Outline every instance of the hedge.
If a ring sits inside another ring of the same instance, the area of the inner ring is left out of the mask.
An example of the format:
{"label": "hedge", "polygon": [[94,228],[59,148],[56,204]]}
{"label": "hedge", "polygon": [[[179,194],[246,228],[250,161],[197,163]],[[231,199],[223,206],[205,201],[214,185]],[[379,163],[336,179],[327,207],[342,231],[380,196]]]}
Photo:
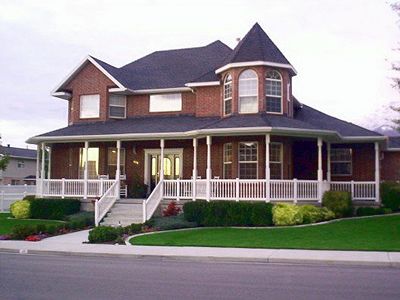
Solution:
{"label": "hedge", "polygon": [[356,211],[356,215],[359,216],[367,216],[380,215],[387,214],[392,212],[392,210],[388,208],[374,207],[359,207]]}
{"label": "hedge", "polygon": [[352,215],[352,202],[351,195],[349,192],[341,191],[328,191],[324,193],[322,201],[322,205],[335,213],[336,217],[340,218],[344,217],[348,217]]}
{"label": "hedge", "polygon": [[208,202],[201,200],[196,200],[198,201],[185,203],[183,207],[184,215],[185,219],[190,222],[194,222],[201,226],[267,226],[272,225],[272,204],[268,203],[260,202],[253,203],[249,202],[219,201],[212,201]]}
{"label": "hedge", "polygon": [[68,215],[76,213],[80,211],[80,201],[77,199],[60,199],[38,198],[34,198],[36,199],[29,200],[30,204],[30,217],[34,219],[44,219],[63,220]]}
{"label": "hedge", "polygon": [[380,192],[382,203],[383,206],[390,209],[394,211],[396,211],[400,210],[400,185],[399,183],[391,182],[382,182],[380,186]]}

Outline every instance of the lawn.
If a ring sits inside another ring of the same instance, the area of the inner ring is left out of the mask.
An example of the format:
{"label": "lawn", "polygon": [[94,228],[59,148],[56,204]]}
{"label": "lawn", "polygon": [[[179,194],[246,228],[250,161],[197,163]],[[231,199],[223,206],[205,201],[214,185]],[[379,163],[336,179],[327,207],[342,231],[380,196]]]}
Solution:
{"label": "lawn", "polygon": [[17,225],[44,224],[56,224],[63,223],[62,221],[48,220],[30,220],[18,219],[8,219],[12,216],[11,215],[10,213],[0,213],[0,235],[6,234],[10,234],[13,227]]}
{"label": "lawn", "polygon": [[249,228],[205,228],[180,231],[163,232],[159,233],[135,237],[130,240],[130,244],[139,245],[180,246],[232,247],[247,248],[315,249],[332,250],[353,250],[400,251],[400,215],[387,216],[358,219],[343,220],[336,222],[314,226],[291,228],[278,228],[280,227],[255,229]]}

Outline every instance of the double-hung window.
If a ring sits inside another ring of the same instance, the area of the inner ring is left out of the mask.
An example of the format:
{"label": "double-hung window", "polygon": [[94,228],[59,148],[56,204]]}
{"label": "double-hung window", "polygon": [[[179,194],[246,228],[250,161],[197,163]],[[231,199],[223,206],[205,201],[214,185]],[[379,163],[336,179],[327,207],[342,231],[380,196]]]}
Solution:
{"label": "double-hung window", "polygon": [[[108,173],[110,178],[113,179],[115,178],[117,166],[117,148],[113,147],[109,147],[111,148],[108,148],[108,157],[107,155],[108,161]],[[125,150],[124,148],[120,148],[120,175],[125,175]]]}
{"label": "double-hung window", "polygon": [[245,70],[240,74],[239,79],[239,113],[258,113],[258,78],[256,72],[252,70]]}
{"label": "double-hung window", "polygon": [[282,179],[282,171],[283,151],[283,145],[280,143],[271,143],[270,146],[270,152],[269,156],[270,162],[270,178],[273,179]]}
{"label": "double-hung window", "polygon": [[80,117],[81,119],[92,118],[99,118],[100,114],[100,97],[99,93],[94,95],[81,95],[80,98]]}
{"label": "double-hung window", "polygon": [[240,142],[239,145],[239,178],[244,179],[257,179],[258,175],[258,146],[257,142]]}
{"label": "double-hung window", "polygon": [[224,83],[224,115],[230,115],[232,112],[232,77],[229,73],[225,78]]}
{"label": "double-hung window", "polygon": [[120,95],[110,94],[109,99],[109,117],[112,118],[126,118],[126,96],[124,95]]}
{"label": "double-hung window", "polygon": [[225,143],[223,146],[223,178],[226,179],[231,179],[232,177],[232,162],[233,158],[232,153],[233,155],[232,147],[232,143]]}
{"label": "double-hung window", "polygon": [[267,72],[265,81],[266,103],[266,111],[272,113],[282,113],[282,78],[280,73],[274,70]]}
{"label": "double-hung window", "polygon": [[352,175],[352,149],[350,148],[332,148],[331,151],[331,169],[332,175],[339,176],[347,176]]}
{"label": "double-hung window", "polygon": [[24,168],[25,167],[25,163],[24,160],[18,160],[17,164],[17,168]]}

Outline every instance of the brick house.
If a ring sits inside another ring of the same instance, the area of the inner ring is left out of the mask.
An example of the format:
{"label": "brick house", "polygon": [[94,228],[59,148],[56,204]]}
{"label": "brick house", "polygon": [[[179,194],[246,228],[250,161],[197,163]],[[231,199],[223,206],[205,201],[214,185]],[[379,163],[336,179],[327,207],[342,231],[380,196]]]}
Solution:
{"label": "brick house", "polygon": [[68,126],[54,131],[30,138],[29,142],[49,151],[50,172],[45,175],[43,162],[38,171],[38,194],[43,196],[82,197],[84,202],[96,198],[95,211],[97,221],[101,220],[115,204],[126,184],[131,194],[145,185],[144,193],[145,201],[140,202],[141,219],[148,220],[162,201],[205,199],[210,200],[319,202],[325,190],[348,190],[356,201],[379,202],[379,184],[382,172],[386,179],[399,179],[392,162],[386,163],[386,159],[398,162],[399,147],[389,143],[385,136],[325,114],[297,100],[292,93],[292,81],[298,73],[259,25],[255,24],[233,50],[219,40],[202,47],[155,52],[119,68],[88,55],[52,92],[53,96],[68,101]]}

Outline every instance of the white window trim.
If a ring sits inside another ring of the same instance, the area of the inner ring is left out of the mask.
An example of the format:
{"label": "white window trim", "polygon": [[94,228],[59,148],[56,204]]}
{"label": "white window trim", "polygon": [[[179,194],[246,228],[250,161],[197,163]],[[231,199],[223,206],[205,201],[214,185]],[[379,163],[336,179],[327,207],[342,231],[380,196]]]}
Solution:
{"label": "white window trim", "polygon": [[[259,111],[259,77],[256,71],[252,69],[245,69],[239,74],[237,86],[238,102],[238,108],[239,114],[251,114],[258,113]],[[240,79],[240,77],[245,71],[250,70],[256,74],[256,93],[254,94],[241,95],[240,92],[240,81],[247,81],[254,80],[254,78],[248,78]],[[243,112],[240,110],[241,104],[240,106],[241,98],[242,97],[256,97],[257,101],[257,111],[255,112]]]}
{"label": "white window trim", "polygon": [[[100,105],[101,99],[100,94],[83,94],[79,96],[79,115],[80,119],[96,119],[100,118]],[[97,116],[87,117],[82,117],[82,97],[85,96],[95,96],[97,95],[99,97],[98,102],[98,112]]]}
{"label": "white window trim", "polygon": [[[233,79],[231,75],[232,74],[227,74],[224,81],[223,88],[223,115],[226,116],[231,115],[233,112],[233,105],[232,107],[233,101]],[[231,90],[231,96],[226,98],[225,99],[225,94],[226,86],[228,85],[227,80],[227,79],[230,75],[231,79],[229,83]],[[231,102],[231,111],[228,115],[226,112],[226,102],[230,100]]]}
{"label": "white window trim", "polygon": [[283,143],[275,142],[273,142],[269,144],[272,145],[279,145],[280,147],[280,160],[279,162],[275,161],[272,161],[271,158],[269,159],[270,163],[270,167],[271,165],[272,164],[278,164],[278,162],[281,166],[281,174],[280,179],[272,179],[275,180],[282,180],[283,178],[283,147]]}
{"label": "white window trim", "polygon": [[[127,98],[128,97],[124,96],[124,105],[119,105],[111,104],[110,100],[110,96],[109,99],[109,109],[108,114],[109,112],[109,118],[118,119],[125,119],[127,115]],[[115,116],[111,116],[111,107],[123,107],[124,109],[124,116],[122,117]]]}
{"label": "white window trim", "polygon": [[[280,77],[280,79],[275,79],[267,78],[265,74],[265,109],[268,114],[272,114],[281,115],[283,114],[283,79],[282,75],[279,71],[275,70],[272,70],[278,73]],[[281,96],[279,97],[275,95],[271,95],[267,94],[266,88],[267,84],[266,85],[267,80],[271,81],[280,82],[281,84]],[[267,102],[267,97],[280,98],[281,102],[281,108],[280,112],[272,112],[268,111]]]}
{"label": "white window trim", "polygon": [[[331,155],[330,159],[331,169],[331,176],[339,176],[337,177],[352,176],[353,174],[353,152],[351,147],[342,147],[338,148],[331,148]],[[350,149],[351,151],[351,159],[350,161],[346,160],[336,160],[336,161],[332,159],[333,153],[336,150],[347,150]],[[332,167],[334,163],[350,163],[350,173],[348,174],[340,174],[334,173],[334,168]]]}
{"label": "white window trim", "polygon": [[[223,146],[223,178],[226,179],[228,178],[225,178],[225,171],[226,165],[231,165],[232,167],[233,163],[233,144],[231,143],[224,143]],[[232,157],[231,161],[225,161],[226,156],[225,149],[225,145],[230,145],[231,147],[232,154],[231,157]]]}
{"label": "white window trim", "polygon": [[[238,143],[238,178],[241,178],[240,169],[240,164],[252,164],[256,163],[256,179],[260,178],[259,177],[259,164],[258,166],[259,158],[259,143],[256,141],[243,141]],[[256,144],[257,154],[257,160],[255,161],[241,161],[240,158],[240,144],[244,144],[246,143],[254,143]]]}
{"label": "white window trim", "polygon": [[[126,150],[125,148],[120,148],[121,153],[121,155],[123,150],[125,152],[124,159],[122,159],[122,154],[120,157],[120,166],[124,166],[124,171],[122,174],[122,170],[120,167],[121,171],[121,174],[119,175],[125,175],[126,173]],[[108,168],[109,166],[113,166],[117,167],[117,163],[113,164],[109,162],[109,158],[108,154],[110,149],[116,149],[114,150],[118,151],[116,147],[107,147],[107,171],[108,173]]]}

